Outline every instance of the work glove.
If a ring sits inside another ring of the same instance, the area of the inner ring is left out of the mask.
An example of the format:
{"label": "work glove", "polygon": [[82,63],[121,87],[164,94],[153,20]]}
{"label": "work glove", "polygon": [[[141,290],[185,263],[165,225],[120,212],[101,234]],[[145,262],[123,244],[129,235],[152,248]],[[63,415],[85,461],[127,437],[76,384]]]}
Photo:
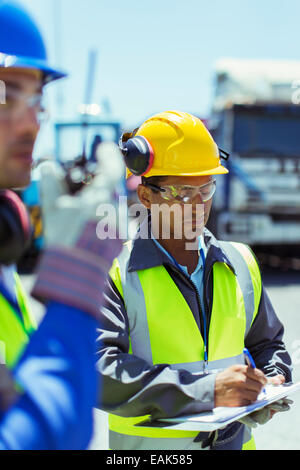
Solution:
{"label": "work glove", "polygon": [[123,162],[123,158],[117,146],[112,143],[104,143],[99,145],[96,153],[98,164],[95,170],[96,176],[87,184],[83,184],[83,188],[73,195],[69,194],[69,190],[66,177],[66,173],[61,166],[53,162],[46,162],[40,165],[40,193],[42,204],[44,234],[44,239],[46,246],[62,246],[71,247],[76,245],[87,223],[95,222],[99,222],[99,217],[101,205],[109,205],[111,210],[117,210],[118,201],[117,192],[125,171]]}
{"label": "work glove", "polygon": [[[40,166],[40,190],[44,232],[44,238],[46,249],[40,264],[35,285],[32,292],[32,296],[45,303],[50,300],[62,302],[85,311],[97,317],[102,303],[105,280],[113,260],[120,252],[122,245],[116,236],[117,222],[124,223],[127,213],[119,213],[118,196],[117,192],[125,173],[125,168],[122,155],[117,146],[111,143],[104,143],[99,145],[96,154],[98,163],[95,172],[96,176],[78,192],[71,196],[66,179],[66,173],[59,165],[53,162],[46,162]],[[103,234],[97,231],[101,215],[105,214],[105,208],[111,215],[110,221],[111,237],[106,240],[100,239]]]}
{"label": "work glove", "polygon": [[293,402],[291,399],[283,398],[279,400],[270,404],[259,410],[249,414],[245,416],[238,420],[242,423],[252,428],[256,428],[258,424],[264,424],[270,420],[274,414],[274,412],[281,412],[290,410],[290,406]]}

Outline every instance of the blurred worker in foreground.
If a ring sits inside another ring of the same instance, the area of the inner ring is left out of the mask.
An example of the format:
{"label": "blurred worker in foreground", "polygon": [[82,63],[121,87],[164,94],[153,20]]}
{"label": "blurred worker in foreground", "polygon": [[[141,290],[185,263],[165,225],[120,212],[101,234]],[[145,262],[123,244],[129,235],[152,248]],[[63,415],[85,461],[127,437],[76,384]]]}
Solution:
{"label": "blurred worker in foreground", "polygon": [[[98,406],[109,413],[109,449],[132,449],[199,450],[203,448],[222,449],[255,449],[250,427],[236,421],[218,432],[209,433],[205,432],[177,431],[151,425],[149,418],[154,419],[207,411],[219,406],[243,406],[255,401],[267,381],[276,384],[291,380],[291,362],[282,340],[283,328],[274,311],[262,283],[259,267],[250,248],[240,243],[220,242],[204,227],[208,219],[216,186],[214,175],[227,174],[227,169],[221,165],[220,157],[226,152],[220,151],[202,122],[190,114],[175,111],[161,113],[150,118],[132,133],[124,134],[120,144],[130,173],[143,176],[137,191],[142,204],[149,212],[134,240],[126,243],[120,256],[115,259],[109,274],[105,306],[102,312],[98,366],[103,384]],[[252,416],[246,422],[251,425],[268,421],[276,409],[284,410],[288,408],[287,403],[277,403],[274,407]],[[244,346],[248,348],[256,363],[256,368],[247,367],[243,354]],[[183,210],[190,207],[186,218],[182,218]],[[197,218],[198,208],[203,210]]]}
{"label": "blurred worker in foreground", "polygon": [[37,332],[34,320],[29,310],[22,286],[12,263],[18,257],[30,235],[26,211],[11,189],[23,188],[30,183],[33,147],[45,112],[42,103],[43,89],[46,84],[65,75],[49,66],[42,38],[36,26],[26,12],[15,3],[0,0],[0,83],[5,93],[0,105],[0,348],[0,449],[86,449],[92,434],[92,408],[95,403],[98,383],[95,369],[96,331],[99,307],[102,303],[102,292],[108,268],[120,249],[119,241],[100,242],[96,237],[95,222],[96,207],[102,202],[109,202],[123,172],[122,157],[117,147],[106,144],[97,152],[100,160],[109,161],[112,166],[110,173],[106,164],[103,176],[96,177],[90,185],[73,197],[69,196],[65,183],[65,175],[49,163],[41,170],[42,176],[41,182],[45,205],[46,243],[48,247],[39,270],[33,294],[47,304],[46,316]]}

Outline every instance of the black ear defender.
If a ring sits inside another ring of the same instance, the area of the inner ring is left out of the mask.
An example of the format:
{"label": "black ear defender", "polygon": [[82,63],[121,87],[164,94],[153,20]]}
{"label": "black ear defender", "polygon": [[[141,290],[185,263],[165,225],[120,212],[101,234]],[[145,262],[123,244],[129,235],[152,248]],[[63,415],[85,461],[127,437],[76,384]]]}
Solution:
{"label": "black ear defender", "polygon": [[0,191],[0,264],[9,265],[17,262],[22,256],[26,249],[30,244],[32,232],[29,215],[25,206],[17,194],[9,190]]}
{"label": "black ear defender", "polygon": [[153,164],[154,158],[154,152],[151,145],[145,137],[135,135],[138,129],[136,129],[130,133],[128,132],[123,134],[119,142],[119,146],[123,154],[126,166],[133,175],[138,176],[143,176],[149,172]]}
{"label": "black ear defender", "polygon": [[219,147],[218,150],[219,148],[219,152],[220,158],[221,158],[227,161],[229,159],[230,155],[230,153],[228,153],[228,152],[224,150]]}

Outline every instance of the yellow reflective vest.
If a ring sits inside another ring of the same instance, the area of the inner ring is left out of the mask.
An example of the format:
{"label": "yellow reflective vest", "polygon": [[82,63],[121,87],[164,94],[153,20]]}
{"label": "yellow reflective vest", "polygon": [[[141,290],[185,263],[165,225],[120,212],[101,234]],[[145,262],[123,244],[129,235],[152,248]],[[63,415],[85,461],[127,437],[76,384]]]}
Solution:
{"label": "yellow reflective vest", "polygon": [[4,295],[0,292],[0,348],[1,360],[10,368],[14,367],[25,348],[29,340],[30,335],[36,330],[36,324],[34,319],[30,313],[28,302],[19,277],[17,273],[14,274],[15,282],[15,292],[18,305],[19,311],[8,301]]}
{"label": "yellow reflective vest", "polygon": [[[110,276],[123,299],[128,317],[130,333],[130,353],[144,359],[151,365],[167,363],[174,369],[183,369],[193,372],[205,371],[212,372],[223,370],[233,364],[244,364],[243,351],[245,337],[255,318],[258,311],[262,286],[260,272],[256,261],[250,249],[245,245],[237,243],[221,242],[229,255],[235,269],[235,274],[226,263],[216,262],[213,266],[213,290],[212,309],[208,335],[208,362],[204,361],[204,342],[193,315],[186,301],[164,266],[158,266],[148,269],[131,272],[127,270],[131,249],[131,242],[125,244],[121,254],[114,262],[110,272]],[[135,425],[146,420],[148,416],[126,418],[111,414],[109,415],[110,449],[117,449],[193,449],[197,448],[193,442],[198,433],[193,431],[179,431]],[[245,431],[243,449],[255,448],[254,441],[247,427]]]}

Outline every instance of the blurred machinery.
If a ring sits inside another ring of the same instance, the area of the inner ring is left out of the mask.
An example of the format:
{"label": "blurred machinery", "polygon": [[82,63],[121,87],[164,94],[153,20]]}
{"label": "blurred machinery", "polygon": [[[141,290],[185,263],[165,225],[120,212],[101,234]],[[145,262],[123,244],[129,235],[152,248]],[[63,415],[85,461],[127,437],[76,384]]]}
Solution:
{"label": "blurred machinery", "polygon": [[[66,170],[66,181],[69,187],[70,193],[76,193],[84,184],[88,184],[93,175],[96,164],[96,153],[98,145],[104,141],[108,141],[118,143],[121,133],[121,125],[119,121],[109,119],[109,105],[107,101],[101,105],[92,101],[95,78],[97,58],[97,51],[91,50],[89,54],[85,94],[83,103],[79,105],[77,120],[69,121],[62,121],[54,123],[55,133],[55,154],[53,158]],[[39,160],[32,174],[32,181],[29,187],[23,191],[17,191],[27,208],[32,222],[32,241],[31,245],[24,255],[19,264],[18,269],[20,273],[31,273],[35,268],[44,246],[43,239],[43,229],[42,210],[39,191]],[[125,173],[124,175],[124,188],[120,188],[120,192],[125,191]]]}
{"label": "blurred machinery", "polygon": [[218,145],[232,154],[227,164],[230,173],[224,177],[218,177],[218,187],[210,220],[210,227],[217,237],[225,240],[242,241],[252,246],[256,253],[266,257],[273,256],[274,265],[276,256],[300,257],[300,89],[300,62],[292,61],[272,61],[221,59],[215,67],[216,88],[212,110],[208,126]]}
{"label": "blurred machinery", "polygon": [[[79,121],[69,122],[60,122],[55,124],[56,142],[56,159],[66,171],[66,180],[69,186],[70,192],[74,193],[81,188],[84,184],[88,184],[93,175],[94,169],[96,165],[96,151],[99,144],[106,139],[117,143],[121,132],[121,126],[119,122],[94,120],[83,123]],[[27,207],[30,217],[32,225],[32,241],[31,245],[20,261],[18,268],[20,273],[30,273],[34,270],[44,246],[43,239],[43,230],[42,209],[40,201],[39,186],[39,161],[32,173],[32,180],[30,186],[24,190],[17,192]],[[89,137],[82,153],[79,152],[80,148],[81,135],[83,126]],[[74,156],[77,148],[77,157],[73,157],[68,152],[64,153],[64,148],[68,149],[73,146]],[[67,145],[69,141],[72,145]],[[121,193],[124,188],[120,188]]]}

